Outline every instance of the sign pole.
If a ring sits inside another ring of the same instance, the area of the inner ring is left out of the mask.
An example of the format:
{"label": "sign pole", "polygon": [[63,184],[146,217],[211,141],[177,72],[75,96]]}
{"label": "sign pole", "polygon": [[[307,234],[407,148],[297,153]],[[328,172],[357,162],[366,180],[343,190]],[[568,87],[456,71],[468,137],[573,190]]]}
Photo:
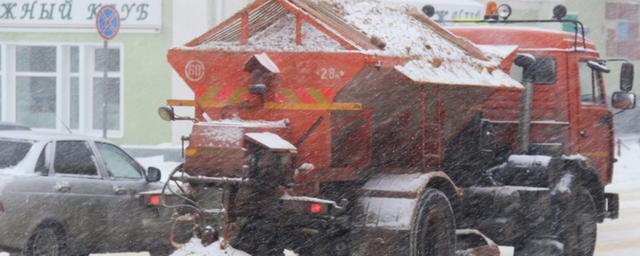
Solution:
{"label": "sign pole", "polygon": [[104,39],[103,60],[103,68],[102,97],[103,104],[102,105],[102,114],[103,138],[107,138],[108,122],[108,106],[107,102],[108,98],[107,91],[108,93],[108,61],[109,57],[108,48],[108,41],[115,37],[119,30],[121,20],[118,11],[114,5],[103,5],[98,11],[96,17],[96,27],[99,34]]}
{"label": "sign pole", "polygon": [[102,87],[102,97],[103,105],[102,103],[103,113],[103,120],[102,124],[103,128],[103,138],[107,139],[107,127],[108,123],[107,116],[107,93],[108,79],[107,81],[108,75],[108,40],[104,40],[104,44],[103,55],[104,53],[103,62],[104,62],[103,67],[104,69]]}

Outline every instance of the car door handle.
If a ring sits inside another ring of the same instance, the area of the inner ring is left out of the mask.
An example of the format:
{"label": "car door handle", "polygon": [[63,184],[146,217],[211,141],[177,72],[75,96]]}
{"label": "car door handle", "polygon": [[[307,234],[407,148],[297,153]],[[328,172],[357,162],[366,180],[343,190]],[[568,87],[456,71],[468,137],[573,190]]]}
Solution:
{"label": "car door handle", "polygon": [[124,195],[128,193],[128,191],[126,187],[125,187],[114,185],[113,188],[115,192],[116,195]]}
{"label": "car door handle", "polygon": [[71,188],[69,184],[70,183],[64,182],[58,182],[54,185],[54,189],[55,191],[65,193],[70,192]]}

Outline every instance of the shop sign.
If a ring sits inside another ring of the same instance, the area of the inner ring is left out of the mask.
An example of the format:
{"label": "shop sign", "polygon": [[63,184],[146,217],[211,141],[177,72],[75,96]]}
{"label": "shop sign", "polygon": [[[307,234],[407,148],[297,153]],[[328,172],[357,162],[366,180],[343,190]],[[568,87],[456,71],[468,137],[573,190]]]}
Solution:
{"label": "shop sign", "polygon": [[160,33],[162,26],[162,0],[111,0],[103,2],[97,1],[75,0],[6,0],[0,2],[0,32],[70,32],[95,33],[96,25],[96,16],[103,5],[114,5],[120,16],[121,24],[120,33]]}

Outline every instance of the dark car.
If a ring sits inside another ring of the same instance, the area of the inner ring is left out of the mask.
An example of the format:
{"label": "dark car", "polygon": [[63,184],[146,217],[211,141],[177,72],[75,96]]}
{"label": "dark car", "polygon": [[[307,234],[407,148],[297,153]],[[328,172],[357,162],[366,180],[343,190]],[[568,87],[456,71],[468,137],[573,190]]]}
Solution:
{"label": "dark car", "polygon": [[171,210],[152,204],[147,195],[152,191],[160,191],[160,170],[152,167],[146,170],[118,146],[106,140],[85,136],[42,134],[26,131],[0,131],[0,249],[18,255],[49,255],[53,256],[84,255],[91,253],[148,251],[153,255],[168,255],[171,248],[169,237],[171,221]]}

